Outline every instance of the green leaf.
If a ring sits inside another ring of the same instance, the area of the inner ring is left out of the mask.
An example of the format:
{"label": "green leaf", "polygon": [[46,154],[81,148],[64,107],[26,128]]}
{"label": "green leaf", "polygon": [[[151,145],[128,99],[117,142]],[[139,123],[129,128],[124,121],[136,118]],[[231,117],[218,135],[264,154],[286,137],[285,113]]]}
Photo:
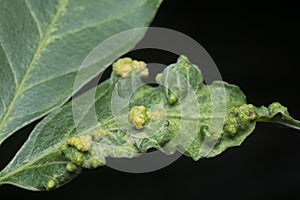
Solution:
{"label": "green leaf", "polygon": [[[68,163],[68,159],[62,155],[60,148],[66,141],[66,139],[77,133],[76,130],[72,110],[72,104],[69,103],[62,108],[55,111],[50,114],[38,124],[23,146],[19,151],[15,157],[5,169],[0,172],[0,184],[12,184],[30,190],[46,190],[48,181],[54,180],[57,187],[71,180],[78,173],[69,173],[66,169],[66,164]],[[106,91],[109,85],[108,81],[101,83],[98,89],[103,94],[96,98],[99,98],[106,94]],[[84,95],[77,99],[84,98]]]}
{"label": "green leaf", "polygon": [[162,0],[129,0],[125,3],[121,0],[92,0],[87,2],[79,0],[0,0],[0,127],[0,144],[16,131],[65,103],[74,93],[106,67],[114,60],[131,49],[143,35],[143,31],[138,34],[121,41],[116,40],[104,54],[106,57],[99,59],[96,64],[85,67],[86,75],[74,86],[75,77],[83,60],[92,49],[101,42],[113,35],[132,28],[148,26]]}
{"label": "green leaf", "polygon": [[[155,87],[142,84],[141,73],[145,68],[133,67],[136,61],[125,59],[117,61],[126,67],[126,77],[119,67],[115,67],[110,79],[100,84],[95,91],[91,90],[75,99],[73,103],[69,103],[57,111],[50,114],[38,124],[22,148],[4,170],[0,172],[0,184],[10,184],[32,190],[47,190],[56,188],[68,182],[79,174],[82,168],[94,168],[105,165],[105,158],[109,157],[118,158],[129,158],[141,156],[151,148],[155,148],[167,154],[173,154],[176,150],[195,160],[205,157],[212,157],[218,155],[227,148],[240,145],[253,130],[257,121],[268,121],[275,120],[279,123],[286,118],[290,119],[286,110],[277,104],[267,108],[263,107],[257,108],[250,104],[246,104],[246,97],[237,86],[220,81],[216,81],[209,85],[204,85],[200,70],[194,64],[182,65],[182,59],[188,60],[184,57],[180,57],[177,63],[167,67],[158,79],[162,85]],[[168,99],[171,91],[177,95],[178,102],[170,104]],[[89,123],[94,110],[97,118],[96,124]],[[87,106],[86,101],[95,92],[95,100]],[[74,120],[74,111],[82,114],[78,121]],[[199,77],[197,84],[190,77]],[[164,78],[174,73],[175,78]],[[176,86],[171,89],[165,86],[172,87],[174,82]],[[181,87],[189,92],[180,91]],[[290,124],[297,123],[293,119]],[[190,69],[193,73],[187,73]],[[74,105],[80,106],[75,109]]]}
{"label": "green leaf", "polygon": [[288,109],[277,102],[270,104],[267,108],[263,106],[258,108],[256,108],[256,112],[258,116],[258,117],[257,121],[262,122],[273,123],[283,127],[287,127],[292,128],[298,130],[300,130],[300,121],[297,120],[293,118],[289,115]]}

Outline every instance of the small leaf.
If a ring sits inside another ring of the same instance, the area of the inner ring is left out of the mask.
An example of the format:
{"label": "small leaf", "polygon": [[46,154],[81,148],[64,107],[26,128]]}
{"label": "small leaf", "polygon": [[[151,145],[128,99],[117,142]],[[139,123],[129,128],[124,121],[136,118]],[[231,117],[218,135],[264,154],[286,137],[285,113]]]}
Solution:
{"label": "small leaf", "polygon": [[129,0],[125,3],[121,0],[93,0],[89,1],[73,0],[0,0],[0,144],[16,131],[60,106],[68,100],[74,92],[80,89],[86,82],[90,80],[117,58],[131,49],[143,35],[143,31],[122,41],[115,40],[105,52],[105,57],[99,59],[96,65],[91,65],[85,68],[86,75],[74,86],[74,82],[81,63],[90,51],[101,42],[113,35],[133,28],[147,26],[153,17],[161,1],[157,0]]}

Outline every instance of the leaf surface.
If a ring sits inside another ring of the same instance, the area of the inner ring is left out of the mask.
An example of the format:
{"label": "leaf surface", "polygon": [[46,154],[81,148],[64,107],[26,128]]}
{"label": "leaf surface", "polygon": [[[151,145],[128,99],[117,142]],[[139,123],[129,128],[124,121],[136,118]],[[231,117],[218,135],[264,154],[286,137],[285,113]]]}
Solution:
{"label": "leaf surface", "polygon": [[71,96],[75,92],[121,55],[129,51],[141,38],[143,33],[130,37],[125,40],[111,43],[111,48],[107,50],[106,57],[99,60],[97,64],[85,67],[86,75],[74,86],[75,79],[80,66],[87,54],[97,45],[113,35],[137,27],[145,27],[149,25],[160,3],[160,0],[129,0],[125,3],[121,0],[92,0],[87,2],[79,0],[0,0],[0,127],[0,144],[16,131],[65,103]]}
{"label": "leaf surface", "polygon": [[[73,103],[69,103],[46,117],[39,123],[19,152],[0,174],[0,184],[10,184],[31,190],[46,190],[56,188],[68,182],[79,174],[82,168],[94,168],[105,165],[106,158],[131,158],[144,155],[150,149],[154,148],[171,155],[177,151],[195,160],[205,157],[213,157],[221,153],[228,148],[240,145],[254,129],[256,121],[275,121],[280,125],[288,123],[297,126],[298,121],[291,118],[284,107],[277,103],[271,104],[269,108],[263,107],[258,108],[250,104],[246,104],[246,97],[237,86],[220,81],[216,81],[209,85],[204,85],[200,70],[188,61],[186,57],[180,57],[177,63],[166,68],[158,80],[161,85],[157,87],[144,85],[138,73],[132,72],[129,77],[121,77],[114,71],[110,79],[100,84],[95,91],[91,90],[75,99]],[[78,106],[76,111],[82,114],[78,121],[74,120],[74,104]],[[86,99],[90,99],[92,92],[95,92],[95,98],[92,104],[86,105]],[[93,113],[98,122],[93,125],[89,123]],[[169,102],[170,95],[178,95],[177,101]],[[191,77],[197,77],[197,84]],[[143,127],[139,127],[141,119]],[[163,78],[171,75],[173,78]],[[179,89],[184,88],[185,92]]]}

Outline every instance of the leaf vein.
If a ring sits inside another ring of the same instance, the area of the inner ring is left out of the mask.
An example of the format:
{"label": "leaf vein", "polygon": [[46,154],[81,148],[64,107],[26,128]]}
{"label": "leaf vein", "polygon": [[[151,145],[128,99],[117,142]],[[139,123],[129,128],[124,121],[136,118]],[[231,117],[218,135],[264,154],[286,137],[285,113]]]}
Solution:
{"label": "leaf vein", "polygon": [[31,7],[28,2],[28,0],[24,0],[25,5],[27,8],[29,12],[32,17],[32,18],[35,22],[38,30],[39,36],[40,38],[42,34],[42,30],[40,25],[35,14],[31,9]]}
{"label": "leaf vein", "polygon": [[62,142],[61,142],[56,145],[56,148],[52,147],[55,148],[51,151],[49,151],[45,153],[43,153],[31,160],[25,164],[22,165],[15,170],[8,173],[3,176],[2,177],[0,173],[0,183],[7,178],[20,172],[24,170],[25,169],[26,169],[32,164],[36,162],[40,159],[53,153],[57,152],[59,150],[58,147],[58,146],[62,144]]}
{"label": "leaf vein", "polygon": [[44,80],[29,86],[29,87],[24,88],[23,91],[24,92],[28,90],[29,90],[34,87],[50,81],[51,81],[60,77],[74,73],[75,73],[79,70],[71,70],[73,71],[69,71],[62,74],[60,74],[56,76],[50,77],[52,78],[46,79]]}
{"label": "leaf vein", "polygon": [[[26,168],[27,169],[32,169],[45,167],[53,165],[63,165],[68,163],[68,161],[54,161],[56,162],[52,162],[38,165],[34,165]],[[44,174],[48,176],[50,175]]]}
{"label": "leaf vein", "polygon": [[3,51],[7,61],[10,69],[11,69],[14,79],[14,82],[17,87],[17,77],[15,71],[14,71],[12,63],[3,47],[3,46],[0,41],[0,46]]}
{"label": "leaf vein", "polygon": [[2,96],[3,95],[0,95],[1,101],[3,105],[4,109],[5,111],[6,109],[6,105],[4,100]]}
{"label": "leaf vein", "polygon": [[[114,20],[121,19],[126,15],[131,13],[136,10],[140,8],[147,3],[147,1],[143,1],[142,3],[136,6],[130,10],[129,11],[121,12],[111,17],[101,21],[97,23],[93,23],[86,26],[82,27],[81,28],[66,32],[62,34],[54,35],[50,38],[51,42],[48,43],[50,43],[57,39],[61,39],[65,37],[66,36],[78,33],[88,28],[91,28],[96,27],[103,24],[110,22]],[[130,28],[130,25],[122,20],[121,20],[122,22],[127,24]]]}
{"label": "leaf vein", "polygon": [[[60,1],[60,3],[58,6],[56,13],[53,18],[51,22],[46,30],[44,35],[41,39],[35,53],[34,54],[31,61],[28,66],[25,74],[19,86],[17,88],[16,86],[16,91],[14,97],[11,102],[10,102],[0,123],[0,130],[3,130],[3,128],[5,124],[9,117],[10,113],[12,110],[18,98],[22,92],[23,88],[32,69],[34,65],[43,51],[51,34],[52,30],[60,16],[61,16],[67,5],[67,1]],[[1,142],[0,140],[0,145],[3,140],[3,138]]]}

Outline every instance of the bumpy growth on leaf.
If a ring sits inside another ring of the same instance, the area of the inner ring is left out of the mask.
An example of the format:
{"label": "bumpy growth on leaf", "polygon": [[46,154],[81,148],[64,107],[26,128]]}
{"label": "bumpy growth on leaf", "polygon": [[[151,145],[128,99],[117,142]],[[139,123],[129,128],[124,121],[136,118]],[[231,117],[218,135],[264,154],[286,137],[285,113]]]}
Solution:
{"label": "bumpy growth on leaf", "polygon": [[73,146],[77,148],[77,150],[84,152],[90,150],[92,143],[92,137],[89,135],[81,135],[83,136],[69,138],[67,141],[69,145]]}
{"label": "bumpy growth on leaf", "polygon": [[235,107],[229,110],[228,117],[225,122],[224,127],[224,131],[229,134],[233,136],[242,129],[246,128],[249,122],[250,122],[256,119],[257,116],[254,109],[254,106],[250,104],[245,104],[241,106],[237,108],[238,107]]}
{"label": "bumpy growth on leaf", "polygon": [[[122,117],[114,115],[112,111],[112,98],[116,85],[128,86],[128,80],[140,82],[146,68],[144,62],[134,60],[127,58],[121,59],[114,63],[111,79],[103,82],[97,88],[95,100],[95,107],[98,123],[96,127],[90,127],[82,132],[77,132],[72,113],[72,107],[70,103],[48,116],[38,125],[13,161],[0,173],[0,184],[14,184],[29,189],[48,190],[56,188],[66,183],[74,177],[78,175],[82,168],[94,168],[105,165],[107,157],[118,158],[130,158],[141,156],[149,150],[155,148],[166,154],[172,154],[178,151],[194,160],[198,160],[204,157],[213,157],[221,153],[228,148],[240,145],[250,133],[254,130],[256,122],[271,122],[300,130],[300,122],[289,116],[286,108],[277,103],[273,103],[268,107],[256,107],[246,102],[245,96],[237,86],[220,81],[215,81],[209,85],[204,84],[202,74],[198,67],[194,65],[184,56],[180,56],[175,64],[170,65],[156,78],[160,86],[154,87],[147,85],[138,86],[125,106],[127,114]],[[31,179],[31,169],[38,166],[48,170],[45,178],[34,184],[26,181]],[[81,124],[90,113],[83,113]],[[31,151],[34,155],[26,155]],[[52,167],[47,168],[50,162]],[[53,139],[48,135],[53,134]],[[119,127],[120,123],[125,127]],[[62,129],[54,128],[58,126]],[[80,101],[80,98],[74,100]]]}
{"label": "bumpy growth on leaf", "polygon": [[56,184],[57,183],[53,180],[49,180],[47,183],[46,188],[46,190],[51,190],[55,188]]}
{"label": "bumpy growth on leaf", "polygon": [[138,129],[143,128],[146,123],[148,119],[148,115],[145,107],[143,106],[136,106],[132,107],[129,113],[129,119],[132,124]]}
{"label": "bumpy growth on leaf", "polygon": [[132,73],[136,72],[137,73],[142,77],[147,77],[149,73],[149,71],[145,62],[141,61],[133,60],[130,58],[126,57],[126,58],[119,59],[118,61],[113,64],[113,72],[117,75],[121,77],[126,78]]}

